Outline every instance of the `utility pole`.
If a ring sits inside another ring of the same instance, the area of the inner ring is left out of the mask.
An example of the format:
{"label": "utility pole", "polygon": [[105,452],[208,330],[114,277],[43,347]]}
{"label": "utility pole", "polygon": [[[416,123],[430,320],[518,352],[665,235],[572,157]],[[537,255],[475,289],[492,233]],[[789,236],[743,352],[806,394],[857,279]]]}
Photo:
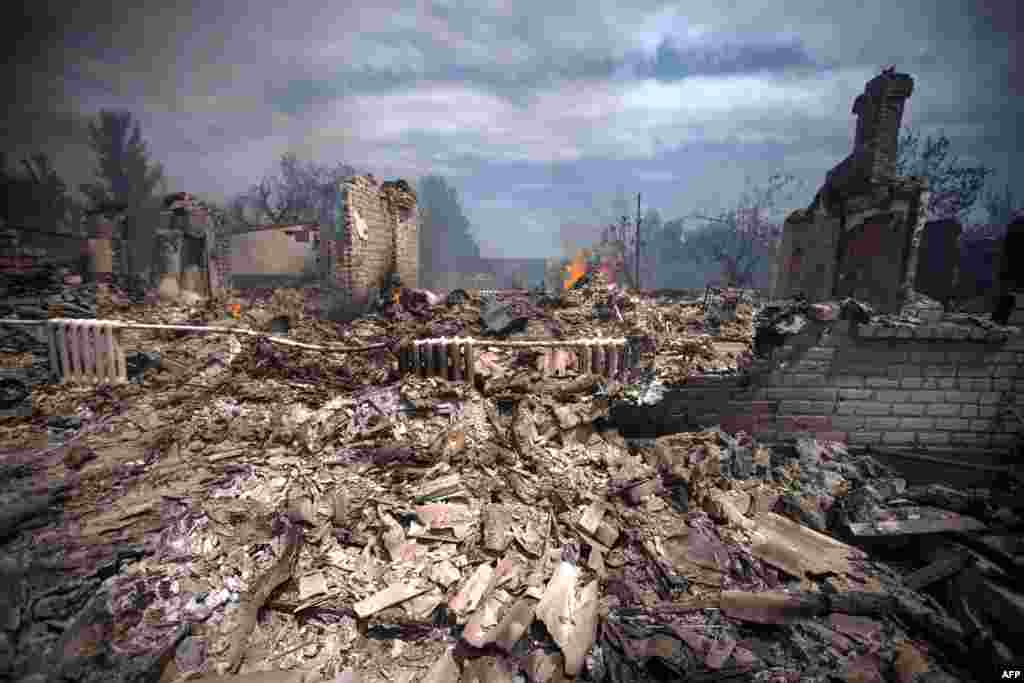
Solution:
{"label": "utility pole", "polygon": [[640,211],[641,193],[638,193],[637,198],[636,228],[635,239],[635,281],[637,290],[640,290],[640,263],[641,241],[640,230],[641,220]]}

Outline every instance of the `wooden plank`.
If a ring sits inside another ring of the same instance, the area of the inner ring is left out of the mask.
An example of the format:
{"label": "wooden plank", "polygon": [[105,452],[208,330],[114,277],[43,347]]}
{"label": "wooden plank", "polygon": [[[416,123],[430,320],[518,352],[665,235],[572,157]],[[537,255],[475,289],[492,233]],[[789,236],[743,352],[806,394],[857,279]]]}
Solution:
{"label": "wooden plank", "polygon": [[353,609],[359,618],[365,618],[391,606],[398,604],[429,591],[430,586],[425,584],[395,583],[365,599],[354,604]]}
{"label": "wooden plank", "polygon": [[970,554],[963,552],[949,553],[935,561],[905,577],[903,583],[913,590],[919,590],[956,574],[966,567],[970,562]]}
{"label": "wooden plank", "polygon": [[[863,523],[852,523],[848,525],[852,534],[857,537],[872,537],[909,536],[939,533],[980,531],[987,528],[985,524],[972,517],[949,512],[935,510],[935,512],[944,512],[944,516],[927,517],[923,515],[916,519],[885,520]],[[932,509],[926,508],[917,508],[924,513]],[[903,508],[904,512],[909,509]]]}
{"label": "wooden plank", "polygon": [[866,557],[863,551],[796,523],[778,514],[769,512],[759,517],[752,531],[751,551],[754,556],[799,578],[804,578],[807,573],[822,574],[832,573],[845,574],[851,571],[850,560]]}

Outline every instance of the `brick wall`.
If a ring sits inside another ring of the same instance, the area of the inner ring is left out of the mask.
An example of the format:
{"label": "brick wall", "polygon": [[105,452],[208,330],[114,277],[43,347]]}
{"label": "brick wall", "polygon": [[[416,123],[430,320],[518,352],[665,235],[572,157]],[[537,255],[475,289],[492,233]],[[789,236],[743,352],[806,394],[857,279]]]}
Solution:
{"label": "brick wall", "polygon": [[232,236],[228,230],[221,228],[214,230],[212,247],[210,254],[210,267],[213,277],[213,286],[215,296],[221,293],[227,288],[232,287],[232,272],[230,262],[230,254],[232,242]]}
{"label": "brick wall", "polygon": [[392,270],[396,269],[404,285],[415,287],[418,283],[418,225],[415,196],[408,184],[401,180],[381,184],[371,175],[351,176],[340,185],[341,231],[337,229],[337,207],[326,206],[322,223],[326,226],[321,232],[321,254],[325,277],[336,298],[332,306],[340,313],[351,315],[365,311],[385,285]]}
{"label": "brick wall", "polygon": [[231,235],[230,263],[232,272],[236,274],[301,275],[314,266],[316,257],[313,241],[307,237],[304,241],[300,241],[294,233],[298,232],[298,227],[283,226],[270,229],[258,230]]}
{"label": "brick wall", "polygon": [[382,192],[393,226],[393,239],[397,271],[405,286],[418,287],[419,257],[419,245],[416,197],[408,184],[401,181],[385,182],[382,187]]}
{"label": "brick wall", "polygon": [[640,411],[650,411],[648,428],[669,432],[719,424],[729,432],[743,430],[764,441],[787,441],[805,435],[862,445],[947,448],[970,447],[1001,449],[1012,446],[1021,428],[1008,408],[1024,409],[1024,334],[1008,335],[972,327],[944,324],[914,328],[891,328],[840,321],[829,325],[819,323],[792,339],[750,375],[725,378],[698,378],[684,387],[670,391],[660,405],[650,408],[618,407],[619,417],[629,424],[640,418]]}

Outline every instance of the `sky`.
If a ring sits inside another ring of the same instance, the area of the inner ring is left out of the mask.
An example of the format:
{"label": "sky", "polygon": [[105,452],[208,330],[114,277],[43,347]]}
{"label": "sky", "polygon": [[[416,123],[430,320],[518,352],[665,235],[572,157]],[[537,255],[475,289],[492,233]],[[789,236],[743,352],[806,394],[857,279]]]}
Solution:
{"label": "sky", "polygon": [[94,161],[87,143],[87,124],[102,109],[129,109],[139,121],[153,157],[164,164],[171,191],[189,191],[221,202],[273,172],[283,152],[332,166],[341,161],[385,179],[441,174],[457,189],[485,256],[541,257],[559,254],[563,240],[585,244],[612,212],[613,199],[642,193],[642,209],[655,208],[667,219],[728,207],[745,187],[781,171],[797,176],[797,191],[784,210],[809,204],[828,170],[851,152],[855,119],[850,108],[866,82],[889,64],[916,79],[903,122],[924,135],[945,131],[961,160],[995,168],[994,188],[1024,175],[1021,35],[1024,13],[1018,0],[864,0],[858,3],[820,0],[712,0],[607,2],[603,0],[428,2],[343,1],[58,2],[12,0],[5,23],[3,81],[15,84],[3,127],[3,148],[16,159],[47,151],[71,186],[91,180]]}

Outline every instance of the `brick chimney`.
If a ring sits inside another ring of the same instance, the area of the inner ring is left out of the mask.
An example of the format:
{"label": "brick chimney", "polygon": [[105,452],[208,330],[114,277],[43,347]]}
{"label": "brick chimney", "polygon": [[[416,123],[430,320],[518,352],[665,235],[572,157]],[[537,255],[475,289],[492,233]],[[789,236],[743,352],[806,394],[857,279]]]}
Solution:
{"label": "brick chimney", "polygon": [[874,181],[883,181],[894,177],[899,133],[905,102],[913,92],[913,81],[912,76],[887,69],[866,84],[864,93],[858,96],[854,102],[853,113],[858,117],[853,155],[854,159],[854,173],[857,177]]}

